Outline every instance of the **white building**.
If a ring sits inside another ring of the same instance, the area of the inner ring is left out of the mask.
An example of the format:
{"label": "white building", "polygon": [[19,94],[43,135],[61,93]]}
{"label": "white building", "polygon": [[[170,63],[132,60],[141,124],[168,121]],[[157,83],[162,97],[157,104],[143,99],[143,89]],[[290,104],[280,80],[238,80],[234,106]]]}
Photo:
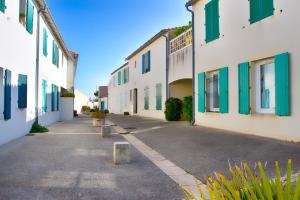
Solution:
{"label": "white building", "polygon": [[194,13],[195,49],[195,66],[196,86],[195,91],[196,113],[195,118],[197,124],[205,126],[258,135],[288,140],[300,141],[300,108],[298,104],[300,98],[299,81],[297,77],[300,73],[300,46],[298,40],[300,33],[299,9],[300,2],[296,0],[252,0],[248,1],[234,0],[229,1],[217,0],[193,0],[188,2],[187,7],[191,6]]}
{"label": "white building", "polygon": [[[70,54],[58,30],[47,6],[44,0],[14,0],[16,1],[0,0],[0,25],[1,29],[0,36],[0,77],[4,78],[0,83],[0,145],[11,140],[24,135],[29,132],[33,123],[37,118],[42,125],[48,125],[57,121],[60,119],[60,94],[61,92],[73,89],[73,79],[76,69],[78,54]],[[68,73],[73,75],[67,76]]]}
{"label": "white building", "polygon": [[100,110],[100,111],[104,112],[102,111],[108,110],[108,86],[100,86],[99,88],[98,97],[98,101],[99,105],[98,106]]}
{"label": "white building", "polygon": [[75,93],[74,106],[74,110],[75,110],[79,113],[81,113],[81,110],[83,106],[93,107],[92,103],[90,101],[90,97],[80,91],[76,89],[75,88],[75,92],[74,95]]}
{"label": "white building", "polygon": [[110,82],[108,87],[109,111],[113,113],[122,114],[126,112],[137,115],[164,119],[165,102],[168,96],[182,98],[192,94],[191,45],[191,29],[174,38],[174,34],[176,28],[172,29],[166,29],[162,30],[150,39],[125,59],[128,60],[124,65],[112,72]]}

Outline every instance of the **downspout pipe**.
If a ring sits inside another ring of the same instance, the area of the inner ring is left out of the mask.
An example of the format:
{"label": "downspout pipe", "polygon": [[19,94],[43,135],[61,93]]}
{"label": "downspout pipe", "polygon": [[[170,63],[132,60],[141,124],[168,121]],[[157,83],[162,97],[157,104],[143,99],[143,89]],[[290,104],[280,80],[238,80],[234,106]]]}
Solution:
{"label": "downspout pipe", "polygon": [[195,124],[195,40],[194,17],[194,12],[191,8],[190,10],[191,3],[186,3],[185,8],[186,6],[187,11],[191,13],[192,15],[192,119],[192,124]]}
{"label": "downspout pipe", "polygon": [[168,100],[170,96],[169,91],[169,37],[165,35],[162,36],[166,39],[166,53],[165,51],[166,57],[166,100]]}
{"label": "downspout pipe", "polygon": [[36,66],[35,83],[36,88],[35,91],[35,122],[38,123],[39,117],[39,106],[38,108],[39,100],[39,74],[40,58],[39,60],[40,54],[40,13],[45,11],[46,10],[46,6],[44,6],[44,7],[38,10],[37,13],[37,23],[36,40]]}

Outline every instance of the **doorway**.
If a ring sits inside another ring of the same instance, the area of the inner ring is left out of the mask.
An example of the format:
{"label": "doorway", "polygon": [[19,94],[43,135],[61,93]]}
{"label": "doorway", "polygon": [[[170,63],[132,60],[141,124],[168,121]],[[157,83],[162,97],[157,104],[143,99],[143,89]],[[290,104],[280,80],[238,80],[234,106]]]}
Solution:
{"label": "doorway", "polygon": [[138,113],[138,90],[136,87],[133,92],[133,113],[136,114]]}

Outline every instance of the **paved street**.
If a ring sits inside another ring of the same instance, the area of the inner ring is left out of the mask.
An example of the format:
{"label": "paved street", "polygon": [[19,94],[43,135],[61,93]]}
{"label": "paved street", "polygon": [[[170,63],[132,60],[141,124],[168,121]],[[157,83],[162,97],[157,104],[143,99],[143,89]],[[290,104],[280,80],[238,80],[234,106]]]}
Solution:
{"label": "paved street", "polygon": [[239,164],[243,161],[247,161],[255,169],[255,162],[259,160],[267,164],[266,169],[269,176],[273,176],[273,168],[275,160],[279,160],[281,165],[285,168],[288,158],[293,159],[295,174],[300,168],[300,144],[293,143],[253,136],[235,133],[227,131],[197,126],[190,126],[184,122],[166,122],[159,120],[134,116],[110,115],[110,118],[114,123],[131,131],[133,135],[152,148],[160,153],[183,169],[200,179],[204,181],[206,177],[211,175],[216,171],[226,173],[228,168],[228,163],[235,164]]}
{"label": "paved street", "polygon": [[25,137],[19,139],[0,147],[0,200],[32,200],[36,199],[49,200],[56,199],[61,200],[78,199],[123,200],[158,199],[171,200],[182,199],[182,195],[176,183],[172,180],[133,147],[131,148],[132,160],[130,164],[115,166],[112,162],[112,145],[114,141],[124,141],[123,137],[119,135],[114,135],[110,138],[102,139],[98,133],[99,129],[91,127],[92,124],[90,119],[85,117],[81,117],[70,123],[59,123],[50,127],[51,133]]}

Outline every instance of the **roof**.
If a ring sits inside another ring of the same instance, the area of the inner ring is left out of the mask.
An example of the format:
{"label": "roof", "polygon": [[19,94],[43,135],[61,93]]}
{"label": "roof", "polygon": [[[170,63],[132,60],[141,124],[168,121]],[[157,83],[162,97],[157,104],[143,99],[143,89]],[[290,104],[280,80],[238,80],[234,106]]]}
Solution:
{"label": "roof", "polygon": [[142,45],[136,50],[125,59],[128,60],[136,55],[145,48],[161,37],[167,33],[172,32],[170,31],[174,31],[177,29],[175,28],[172,28],[168,29],[163,29],[155,35],[145,43]]}
{"label": "roof", "polygon": [[109,97],[108,96],[108,86],[100,86],[99,89],[99,98]]}
{"label": "roof", "polygon": [[120,67],[113,71],[111,74],[112,75],[121,69],[128,65],[128,62],[127,62]]}
{"label": "roof", "polygon": [[186,6],[191,6],[192,5],[198,1],[200,0],[189,0],[186,4]]}
{"label": "roof", "polygon": [[36,5],[38,10],[40,10],[45,9],[45,10],[41,12],[41,16],[42,16],[49,28],[55,38],[62,50],[68,58],[70,57],[70,53],[60,33],[56,24],[46,3],[45,0],[35,0],[35,5]]}

